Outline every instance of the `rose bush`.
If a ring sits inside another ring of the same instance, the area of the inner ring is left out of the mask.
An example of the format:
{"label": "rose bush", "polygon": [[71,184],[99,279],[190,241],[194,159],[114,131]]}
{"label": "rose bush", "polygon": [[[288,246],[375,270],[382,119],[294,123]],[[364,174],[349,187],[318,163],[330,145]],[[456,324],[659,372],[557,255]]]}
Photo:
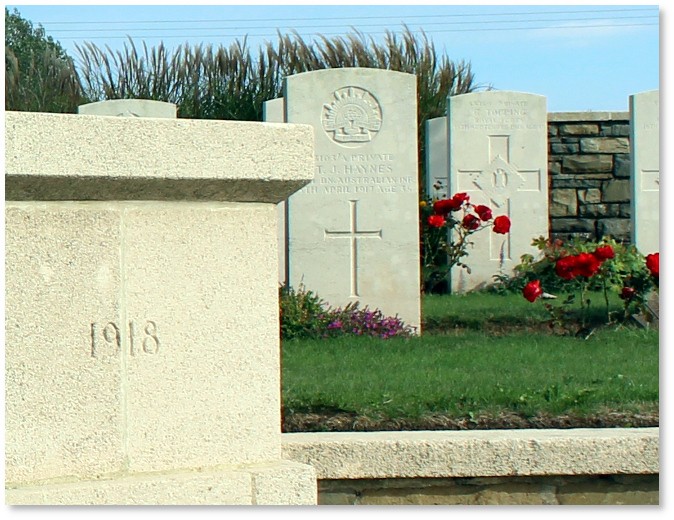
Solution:
{"label": "rose bush", "polygon": [[431,292],[440,288],[445,284],[449,271],[454,267],[460,267],[470,272],[470,268],[463,260],[468,254],[469,247],[472,243],[469,238],[475,233],[491,228],[492,232],[499,234],[506,234],[510,231],[511,221],[506,215],[494,217],[490,207],[483,205],[476,205],[470,202],[470,196],[461,192],[446,199],[422,201],[420,205],[421,211],[421,247],[423,284],[425,292]]}
{"label": "rose bush", "polygon": [[[578,239],[565,243],[560,240],[551,241],[541,237],[533,242],[541,250],[542,258],[535,260],[532,255],[523,255],[521,264],[515,268],[523,280],[522,295],[533,303],[546,292],[580,292],[581,317],[579,327],[585,328],[585,318],[591,302],[587,295],[593,290],[603,293],[606,309],[605,316],[608,323],[612,318],[609,314],[609,292],[614,291],[624,303],[622,319],[629,317],[633,312],[645,310],[645,300],[649,290],[657,287],[659,275],[659,252],[643,257],[634,246],[625,246],[608,237],[600,242],[583,241]],[[569,316],[568,312],[546,303],[555,323],[560,324],[560,318]],[[572,295],[563,302],[562,306],[568,306],[576,300]]]}

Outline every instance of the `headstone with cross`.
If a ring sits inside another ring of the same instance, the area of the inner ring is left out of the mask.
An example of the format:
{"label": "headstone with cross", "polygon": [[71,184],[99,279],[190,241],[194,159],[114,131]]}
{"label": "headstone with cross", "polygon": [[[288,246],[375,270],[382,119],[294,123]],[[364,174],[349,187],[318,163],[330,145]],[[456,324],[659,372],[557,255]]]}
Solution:
{"label": "headstone with cross", "polygon": [[485,287],[495,281],[495,276],[512,274],[514,266],[520,262],[522,255],[528,253],[537,255],[538,251],[532,246],[532,240],[540,236],[548,237],[547,122],[546,98],[542,96],[518,92],[490,91],[450,97],[448,103],[448,143],[449,195],[466,191],[473,203],[491,206],[494,216],[507,215],[512,223],[511,232],[505,235],[494,233],[490,230],[483,230],[472,235],[468,256],[463,259],[471,271],[456,267],[452,269],[450,286],[452,292],[460,293]]}
{"label": "headstone with cross", "polygon": [[630,96],[630,121],[631,165],[632,170],[631,181],[632,195],[631,199],[632,241],[643,255],[658,252],[660,247],[659,236],[659,124],[659,90],[654,90],[640,93]]}
{"label": "headstone with cross", "polygon": [[284,88],[285,122],[311,124],[315,131],[315,180],[287,200],[288,238],[287,273],[288,284],[296,289],[302,286],[314,292],[334,308],[357,302],[362,307],[381,310],[387,316],[398,316],[409,326],[420,327],[419,193],[418,189],[416,82],[414,75],[378,69],[346,68],[306,72],[286,78]]}

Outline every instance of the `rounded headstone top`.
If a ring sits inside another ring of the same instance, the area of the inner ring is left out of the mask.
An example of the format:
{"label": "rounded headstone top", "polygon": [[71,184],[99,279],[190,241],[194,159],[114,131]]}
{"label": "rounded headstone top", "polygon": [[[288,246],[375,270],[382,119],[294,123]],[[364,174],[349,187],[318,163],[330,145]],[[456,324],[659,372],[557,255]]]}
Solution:
{"label": "rounded headstone top", "polygon": [[177,118],[177,108],[175,104],[161,101],[142,99],[118,99],[116,100],[106,100],[78,106],[78,114],[87,115],[130,117]]}

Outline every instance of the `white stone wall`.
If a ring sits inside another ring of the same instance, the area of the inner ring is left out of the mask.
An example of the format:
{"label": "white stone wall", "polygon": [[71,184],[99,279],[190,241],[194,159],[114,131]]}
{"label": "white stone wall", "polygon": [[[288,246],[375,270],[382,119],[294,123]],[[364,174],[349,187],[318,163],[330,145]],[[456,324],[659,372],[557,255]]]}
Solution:
{"label": "white stone wall", "polygon": [[277,291],[277,202],[313,178],[312,131],[306,126],[70,115],[6,113],[6,222],[5,453],[6,501],[11,504],[166,504],[315,503],[313,468],[281,461],[279,325]]}

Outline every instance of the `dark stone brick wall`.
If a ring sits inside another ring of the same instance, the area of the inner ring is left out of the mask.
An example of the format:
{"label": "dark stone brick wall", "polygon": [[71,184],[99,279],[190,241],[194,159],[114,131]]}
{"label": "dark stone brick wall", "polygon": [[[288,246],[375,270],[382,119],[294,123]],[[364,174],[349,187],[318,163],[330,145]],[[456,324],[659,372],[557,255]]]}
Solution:
{"label": "dark stone brick wall", "polygon": [[565,475],[561,476],[449,478],[387,479],[357,480],[318,480],[318,505],[325,505],[586,505],[659,505],[659,474],[640,475]]}
{"label": "dark stone brick wall", "polygon": [[565,239],[571,236],[580,236],[595,240],[607,235],[625,242],[630,242],[630,167],[629,112],[571,112],[571,113],[548,113],[548,172],[550,184],[550,228],[552,237]]}

